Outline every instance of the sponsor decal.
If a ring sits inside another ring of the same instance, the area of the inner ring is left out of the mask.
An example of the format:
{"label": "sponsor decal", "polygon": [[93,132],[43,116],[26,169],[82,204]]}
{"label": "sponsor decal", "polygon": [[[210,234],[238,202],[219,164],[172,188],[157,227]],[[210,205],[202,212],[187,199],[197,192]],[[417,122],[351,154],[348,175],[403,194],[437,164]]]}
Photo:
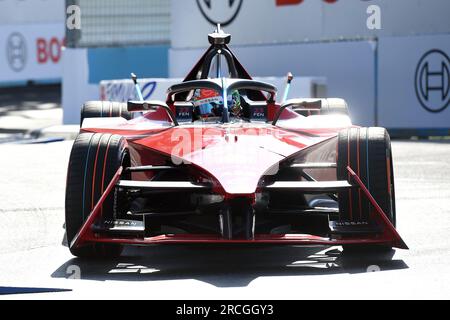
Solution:
{"label": "sponsor decal", "polygon": [[123,226],[132,227],[139,226],[139,224],[137,221],[129,220],[105,220],[104,223],[104,225],[108,227]]}
{"label": "sponsor decal", "polygon": [[417,65],[415,75],[415,90],[418,99],[423,108],[432,113],[438,113],[444,111],[449,106],[450,100],[450,60],[448,56],[444,51],[437,49],[432,49],[424,54]]}
{"label": "sponsor decal", "polygon": [[145,83],[143,87],[142,86],[142,91],[144,99],[144,100],[148,100],[153,94],[157,86],[157,82],[153,81]]}
{"label": "sponsor decal", "polygon": [[335,224],[335,226],[340,227],[349,227],[366,226],[370,226],[369,222],[363,221],[336,221]]}
{"label": "sponsor decal", "polygon": [[[221,24],[222,27],[226,26],[230,24],[235,20],[239,13],[243,4],[243,0],[196,0],[198,6],[200,11],[206,20],[213,25]],[[299,5],[305,2],[305,0],[275,0],[276,7],[290,6]],[[327,4],[332,4],[337,3],[338,0],[321,0]],[[376,7],[377,10],[379,10],[379,6],[371,6],[369,11],[373,13],[373,9]],[[368,2],[373,0],[362,0],[360,1]],[[377,14],[380,11],[376,11]],[[372,28],[375,29],[380,29],[378,28]]]}
{"label": "sponsor decal", "polygon": [[62,52],[62,47],[64,44],[64,40],[60,41],[57,37],[53,37],[49,39],[41,38],[36,39],[37,54],[37,62],[40,64],[44,64],[50,62],[57,63],[60,61]]}
{"label": "sponsor decal", "polygon": [[27,61],[27,46],[25,37],[21,33],[15,32],[8,37],[6,45],[7,60],[10,67],[13,71],[18,72],[22,71],[26,67]]}
{"label": "sponsor decal", "polygon": [[[112,82],[107,84],[101,88],[101,99],[106,100],[122,102],[126,102],[130,100],[134,100],[137,99],[135,86],[130,82],[125,83],[121,82]],[[140,82],[144,100],[149,100],[152,96],[157,87],[157,81],[150,81],[143,84]]]}
{"label": "sponsor decal", "polygon": [[226,26],[230,24],[235,20],[239,13],[242,6],[243,0],[197,0],[197,4],[202,14],[208,22],[214,25],[221,24],[221,26]]}

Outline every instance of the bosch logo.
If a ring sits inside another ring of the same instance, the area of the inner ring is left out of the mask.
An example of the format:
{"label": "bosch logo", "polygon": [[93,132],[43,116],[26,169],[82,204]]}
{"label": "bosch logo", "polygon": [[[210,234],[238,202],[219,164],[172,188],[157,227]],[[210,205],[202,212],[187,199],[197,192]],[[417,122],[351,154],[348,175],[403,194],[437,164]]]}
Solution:
{"label": "bosch logo", "polygon": [[444,111],[448,106],[450,102],[450,59],[446,53],[437,49],[433,49],[426,53],[420,60],[416,68],[415,81],[415,87],[418,100],[425,109],[430,112],[436,113]]}
{"label": "bosch logo", "polygon": [[208,22],[214,25],[221,24],[222,26],[226,26],[232,23],[239,13],[243,2],[243,0],[197,0],[198,6],[202,14]]}
{"label": "bosch logo", "polygon": [[27,50],[26,41],[23,35],[19,33],[15,32],[10,35],[7,40],[6,49],[6,54],[9,66],[13,71],[18,72],[22,71],[25,67],[27,62]]}

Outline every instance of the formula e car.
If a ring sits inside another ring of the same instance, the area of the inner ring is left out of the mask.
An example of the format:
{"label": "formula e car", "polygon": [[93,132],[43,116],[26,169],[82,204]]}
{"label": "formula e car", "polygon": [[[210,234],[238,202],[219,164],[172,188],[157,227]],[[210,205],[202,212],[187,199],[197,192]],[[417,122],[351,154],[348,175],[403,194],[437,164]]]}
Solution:
{"label": "formula e car", "polygon": [[209,37],[210,47],[182,82],[167,89],[167,101],[131,101],[124,103],[102,101],[85,103],[81,112],[81,130],[73,146],[69,162],[66,193],[66,231],[71,254],[81,257],[108,257],[120,255],[123,245],[184,244],[251,244],[316,245],[373,248],[408,248],[395,229],[396,219],[393,165],[389,134],[382,128],[363,128],[352,125],[346,102],[341,99],[293,99],[277,103],[277,88],[268,83],[253,80],[229,48],[231,36],[218,29]]}

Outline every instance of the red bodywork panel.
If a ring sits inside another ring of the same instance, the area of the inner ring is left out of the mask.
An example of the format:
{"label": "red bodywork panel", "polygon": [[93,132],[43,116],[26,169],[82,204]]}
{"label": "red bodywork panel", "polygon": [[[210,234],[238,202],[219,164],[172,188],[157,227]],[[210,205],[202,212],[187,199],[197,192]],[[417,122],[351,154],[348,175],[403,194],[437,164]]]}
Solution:
{"label": "red bodywork panel", "polygon": [[166,155],[178,158],[183,162],[192,164],[204,170],[217,180],[227,195],[250,195],[255,193],[258,182],[263,174],[269,169],[284,159],[312,145],[327,139],[326,137],[309,137],[275,128],[255,128],[242,126],[232,127],[219,126],[208,128],[184,128],[168,130],[145,138],[136,140],[132,142]]}

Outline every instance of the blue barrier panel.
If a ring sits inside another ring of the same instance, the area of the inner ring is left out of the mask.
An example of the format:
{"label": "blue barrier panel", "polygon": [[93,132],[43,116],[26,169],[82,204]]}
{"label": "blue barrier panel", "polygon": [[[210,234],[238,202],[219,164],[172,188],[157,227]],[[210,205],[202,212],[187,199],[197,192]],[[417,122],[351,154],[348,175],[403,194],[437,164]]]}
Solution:
{"label": "blue barrier panel", "polygon": [[168,57],[169,45],[159,45],[157,46],[127,47],[95,48],[88,48],[88,54],[89,76],[89,83],[96,84],[105,79],[120,79],[129,78],[131,72],[135,72],[140,78],[144,77],[161,78],[168,77]]}

